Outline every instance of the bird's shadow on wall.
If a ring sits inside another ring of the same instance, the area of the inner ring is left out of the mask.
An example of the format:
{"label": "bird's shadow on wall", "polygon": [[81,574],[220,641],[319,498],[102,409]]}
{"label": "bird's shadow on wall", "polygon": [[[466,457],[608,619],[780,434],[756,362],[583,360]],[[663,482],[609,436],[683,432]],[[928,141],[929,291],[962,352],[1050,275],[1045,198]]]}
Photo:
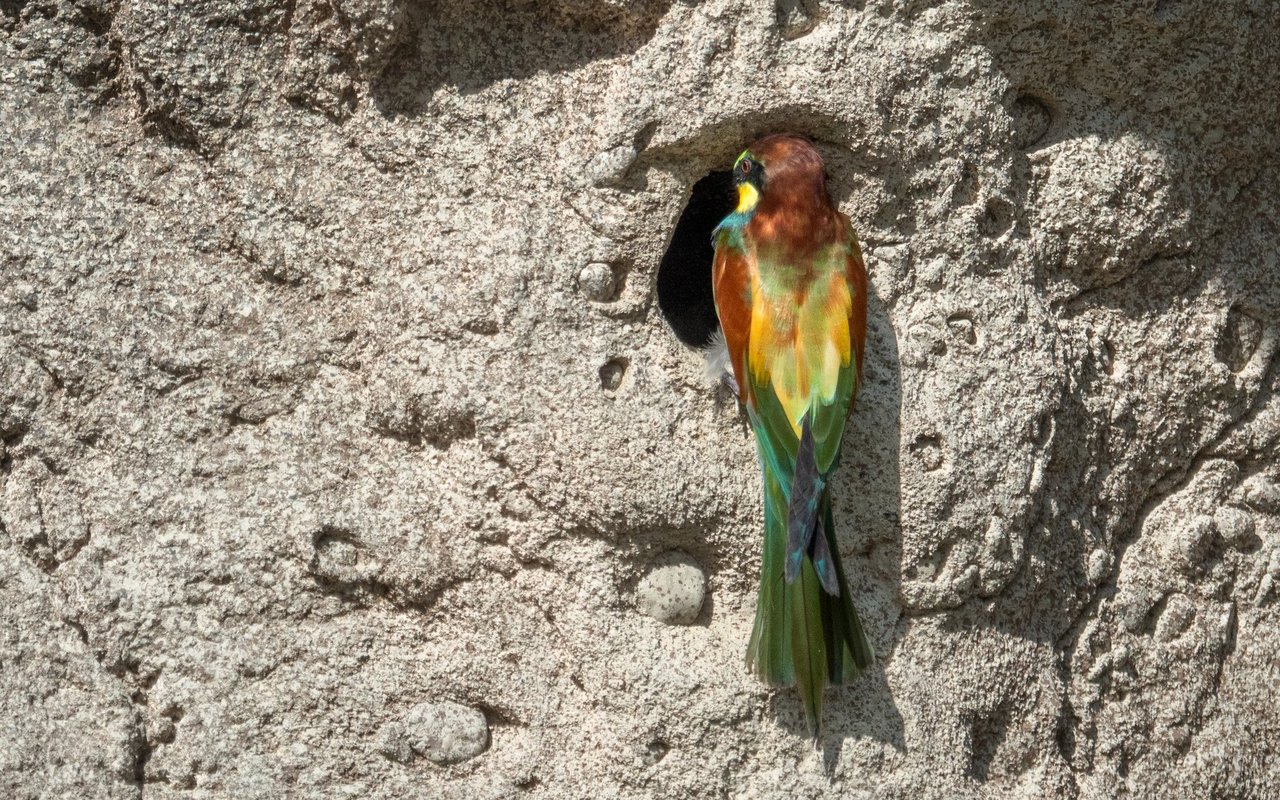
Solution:
{"label": "bird's shadow on wall", "polygon": [[[902,387],[897,338],[888,307],[874,288],[874,276],[868,299],[868,328],[863,379],[856,405],[845,430],[841,465],[832,486],[837,535],[855,605],[878,653],[873,667],[847,685],[826,691],[820,744],[828,770],[833,769],[848,738],[870,738],[905,751],[904,725],[883,668],[894,652],[900,627],[901,541],[899,475],[900,417]],[[656,284],[659,307],[678,338],[690,347],[703,347],[717,328],[710,282],[712,229],[733,207],[732,181],[728,170],[715,170],[696,182],[689,201],[677,222],[658,271]],[[786,689],[774,693],[769,706],[777,721],[801,739],[810,738],[801,703],[794,690]],[[837,204],[842,200],[839,186],[835,186]]]}
{"label": "bird's shadow on wall", "polygon": [[901,380],[897,339],[888,308],[872,286],[868,297],[868,325],[863,382],[844,436],[841,466],[834,483],[833,498],[838,539],[855,605],[878,653],[872,668],[847,686],[827,691],[821,743],[829,768],[834,765],[847,738],[870,738],[905,751],[904,725],[886,677],[885,666],[894,655],[899,629],[902,546],[900,516],[899,467]]}

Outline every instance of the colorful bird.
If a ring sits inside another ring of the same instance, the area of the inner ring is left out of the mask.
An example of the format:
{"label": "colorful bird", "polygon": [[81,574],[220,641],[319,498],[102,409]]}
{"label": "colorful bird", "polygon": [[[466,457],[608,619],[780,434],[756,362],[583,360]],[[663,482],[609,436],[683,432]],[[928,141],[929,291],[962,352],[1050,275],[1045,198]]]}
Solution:
{"label": "colorful bird", "polygon": [[737,159],[733,171],[738,197],[738,207],[714,230],[713,282],[715,305],[734,378],[756,440],[764,487],[765,538],[755,620],[747,654],[748,666],[767,683],[798,687],[811,734],[818,738],[824,687],[849,681],[870,665],[875,654],[853,606],[837,548],[829,483],[839,462],[842,434],[860,383],[865,335],[867,280],[861,253],[849,219],[834,207],[826,190],[824,165],[818,152],[806,139],[793,135],[773,135],[757,141]]}

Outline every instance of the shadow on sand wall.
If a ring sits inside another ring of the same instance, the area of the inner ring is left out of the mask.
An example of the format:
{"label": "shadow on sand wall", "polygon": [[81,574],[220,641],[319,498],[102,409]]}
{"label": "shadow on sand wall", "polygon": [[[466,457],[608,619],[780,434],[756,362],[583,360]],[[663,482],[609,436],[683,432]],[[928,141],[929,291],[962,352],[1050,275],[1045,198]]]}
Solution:
{"label": "shadow on sand wall", "polygon": [[549,2],[505,2],[502,13],[492,12],[491,4],[465,0],[458,2],[410,3],[406,9],[406,30],[386,69],[372,87],[374,101],[383,114],[423,114],[437,88],[453,85],[463,95],[479,92],[502,80],[518,80],[540,73],[562,72],[587,63],[636,51],[651,38],[670,0],[644,0],[623,5],[583,0],[553,0]]}

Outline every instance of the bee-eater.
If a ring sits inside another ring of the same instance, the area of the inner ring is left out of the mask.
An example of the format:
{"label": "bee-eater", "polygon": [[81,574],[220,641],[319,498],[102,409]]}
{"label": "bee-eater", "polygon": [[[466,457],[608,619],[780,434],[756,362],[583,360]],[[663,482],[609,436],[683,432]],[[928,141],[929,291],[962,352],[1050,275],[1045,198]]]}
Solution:
{"label": "bee-eater", "polygon": [[826,190],[824,166],[819,153],[807,140],[790,134],[763,137],[738,157],[733,170],[739,205],[714,231],[713,297],[734,378],[756,440],[764,487],[765,538],[755,620],[747,654],[748,666],[771,685],[797,685],[812,736],[818,737],[824,688],[853,678],[871,664],[874,654],[851,600],[835,537],[829,481],[839,462],[843,429],[860,382],[865,336],[867,280],[861,253],[849,219],[834,207]]}

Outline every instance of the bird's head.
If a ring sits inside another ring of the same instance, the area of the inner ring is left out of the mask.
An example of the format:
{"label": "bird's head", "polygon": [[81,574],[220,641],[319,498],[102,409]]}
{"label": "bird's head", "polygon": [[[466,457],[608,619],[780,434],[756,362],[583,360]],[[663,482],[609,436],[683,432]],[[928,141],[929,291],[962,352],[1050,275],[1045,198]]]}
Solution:
{"label": "bird's head", "polygon": [[734,179],[738,195],[738,205],[735,209],[736,213],[744,214],[753,211],[758,203],[762,192],[764,188],[765,174],[763,163],[748,149],[741,154],[736,161],[733,170]]}
{"label": "bird's head", "polygon": [[763,201],[767,204],[769,200],[791,204],[811,201],[823,205],[829,204],[825,187],[825,169],[820,155],[807,139],[793,134],[778,134],[759,139],[739,156],[734,165],[733,174],[738,196],[738,205],[734,212],[741,214],[751,214]]}

